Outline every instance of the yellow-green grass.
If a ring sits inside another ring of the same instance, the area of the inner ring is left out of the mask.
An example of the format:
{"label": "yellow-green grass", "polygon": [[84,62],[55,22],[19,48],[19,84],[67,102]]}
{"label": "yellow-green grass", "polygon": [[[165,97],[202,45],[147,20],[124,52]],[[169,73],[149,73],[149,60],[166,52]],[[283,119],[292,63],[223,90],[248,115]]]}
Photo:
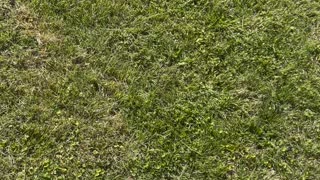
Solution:
{"label": "yellow-green grass", "polygon": [[320,145],[320,2],[316,0],[251,0],[175,0],[171,1],[151,0],[147,1],[139,0],[27,0],[17,1],[15,8],[7,0],[1,0],[0,6],[0,179],[320,179]]}

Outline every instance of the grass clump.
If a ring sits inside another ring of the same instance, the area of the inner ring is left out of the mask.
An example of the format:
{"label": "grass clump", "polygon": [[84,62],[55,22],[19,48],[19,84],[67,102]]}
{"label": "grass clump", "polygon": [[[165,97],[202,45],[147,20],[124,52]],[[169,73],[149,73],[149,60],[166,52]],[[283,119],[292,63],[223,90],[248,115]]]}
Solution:
{"label": "grass clump", "polygon": [[19,2],[14,10],[5,3],[1,4],[1,12],[0,61],[1,94],[0,125],[1,130],[0,159],[0,173],[7,179],[22,177],[34,178],[135,179],[247,179],[255,178],[274,179],[293,179],[297,178],[314,179],[320,176],[317,166],[319,162],[319,120],[320,98],[319,35],[320,6],[318,2],[310,0],[288,1],[239,1],[235,0],[217,1],[96,1],[67,1],[32,0]]}

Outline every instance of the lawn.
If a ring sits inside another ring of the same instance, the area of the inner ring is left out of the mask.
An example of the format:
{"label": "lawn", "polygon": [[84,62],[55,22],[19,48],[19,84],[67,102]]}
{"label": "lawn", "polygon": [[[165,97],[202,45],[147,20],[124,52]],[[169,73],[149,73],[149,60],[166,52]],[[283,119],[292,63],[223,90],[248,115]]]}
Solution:
{"label": "lawn", "polygon": [[221,179],[320,179],[320,0],[129,0],[18,0],[13,8],[8,0],[0,0],[0,179]]}

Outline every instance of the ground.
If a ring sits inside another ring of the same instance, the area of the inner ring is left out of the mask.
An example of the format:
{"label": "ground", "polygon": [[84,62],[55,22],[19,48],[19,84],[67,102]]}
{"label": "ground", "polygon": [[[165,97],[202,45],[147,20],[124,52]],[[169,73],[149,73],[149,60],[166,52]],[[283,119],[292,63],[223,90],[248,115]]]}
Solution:
{"label": "ground", "polygon": [[137,0],[126,1],[98,0],[91,1],[81,0],[20,0],[13,8],[8,1],[2,0],[0,4],[0,176],[4,179],[316,179],[320,178],[320,75],[320,4],[318,0],[266,0],[256,1],[234,0],[181,0],[167,1],[151,0],[147,1]]}

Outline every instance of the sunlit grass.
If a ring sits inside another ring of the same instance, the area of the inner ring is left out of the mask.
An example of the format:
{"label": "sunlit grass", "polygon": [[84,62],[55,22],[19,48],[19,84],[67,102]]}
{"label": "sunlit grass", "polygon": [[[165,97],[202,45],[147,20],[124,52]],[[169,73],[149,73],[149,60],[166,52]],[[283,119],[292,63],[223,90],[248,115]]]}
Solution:
{"label": "sunlit grass", "polygon": [[317,179],[320,175],[319,165],[320,99],[320,66],[319,62],[320,44],[319,40],[320,4],[315,0],[287,1],[283,0],[255,1],[228,0],[208,1],[142,1],[138,0],[126,1],[29,0],[19,1],[13,9],[8,2],[0,2],[0,177],[7,179],[77,179],[293,179]]}

